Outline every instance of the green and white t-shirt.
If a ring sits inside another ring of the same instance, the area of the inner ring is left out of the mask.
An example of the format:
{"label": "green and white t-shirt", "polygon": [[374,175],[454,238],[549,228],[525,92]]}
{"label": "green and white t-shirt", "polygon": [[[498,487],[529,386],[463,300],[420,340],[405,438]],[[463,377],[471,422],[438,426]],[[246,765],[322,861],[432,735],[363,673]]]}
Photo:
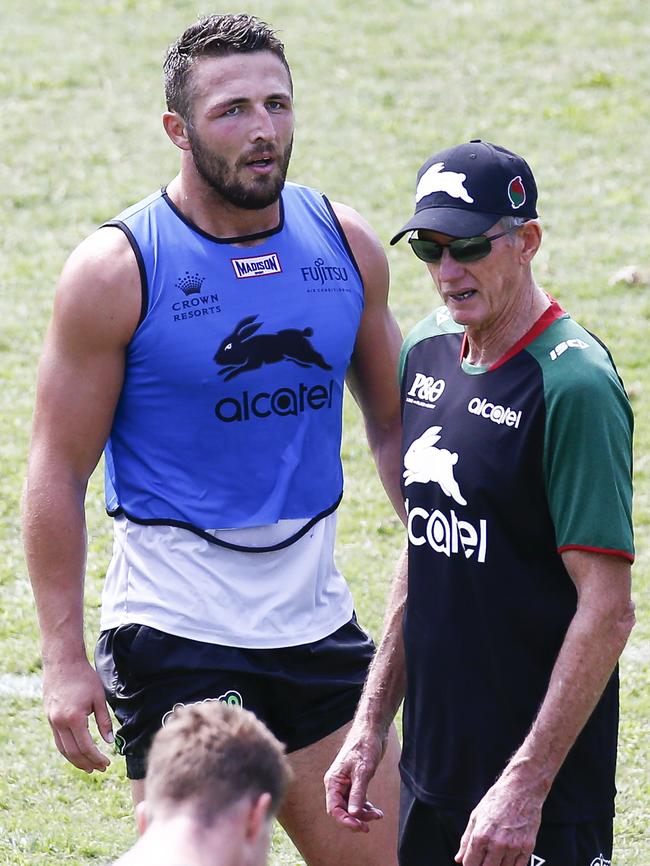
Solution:
{"label": "green and white t-shirt", "polygon": [[[559,554],[572,548],[633,558],[631,461],[633,419],[627,396],[607,349],[553,302],[527,335],[491,368],[472,367],[463,360],[465,335],[443,306],[414,328],[404,344],[401,361],[403,417],[403,492],[408,513],[409,589],[405,623],[407,692],[404,715],[405,743],[401,767],[404,780],[418,798],[443,808],[471,810],[492,784],[525,736],[546,692],[552,667],[576,608],[576,591]],[[544,808],[545,821],[579,821],[612,814],[618,714],[618,689],[616,673],[560,771]]]}

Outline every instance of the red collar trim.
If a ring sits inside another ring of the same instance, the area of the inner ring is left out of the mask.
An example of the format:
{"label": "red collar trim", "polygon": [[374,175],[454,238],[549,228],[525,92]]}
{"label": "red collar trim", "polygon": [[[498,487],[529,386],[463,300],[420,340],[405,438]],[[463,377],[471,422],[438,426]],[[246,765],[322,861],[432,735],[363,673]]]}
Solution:
{"label": "red collar trim", "polygon": [[[498,360],[487,369],[490,371],[495,370],[517,354],[535,339],[555,321],[565,315],[565,311],[560,306],[558,302],[550,296],[551,305],[546,309],[527,332]],[[468,341],[467,334],[464,333],[461,345],[461,351],[460,356],[461,362],[466,356],[468,348]]]}

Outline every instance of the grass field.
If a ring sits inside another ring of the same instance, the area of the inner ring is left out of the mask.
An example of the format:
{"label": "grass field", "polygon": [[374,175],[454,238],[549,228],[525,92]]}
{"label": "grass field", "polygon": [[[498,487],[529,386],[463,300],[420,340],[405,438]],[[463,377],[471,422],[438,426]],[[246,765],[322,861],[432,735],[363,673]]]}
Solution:
{"label": "grass field", "polygon": [[[648,772],[650,700],[650,412],[650,269],[648,171],[650,84],[650,13],[646,0],[550,0],[535,5],[518,0],[383,0],[311,0],[253,0],[245,7],[280,29],[294,74],[298,129],[290,178],[322,189],[364,213],[385,243],[410,213],[415,171],[431,151],[478,136],[522,152],[533,166],[540,189],[539,209],[546,234],[536,271],[539,281],[580,321],[610,344],[638,415],[635,449],[637,560],[634,573],[638,623],[622,661],[622,708],[616,865],[650,865],[650,779]],[[177,169],[177,155],[162,132],[160,66],[165,48],[197,14],[222,10],[181,0],[97,0],[93,4],[64,0],[3,0],[0,30],[0,97],[4,106],[5,145],[0,156],[0,188],[4,189],[0,266],[0,760],[0,865],[105,864],[129,846],[134,834],[128,793],[119,759],[105,776],[87,776],[66,764],[54,748],[39,700],[39,643],[19,534],[19,501],[25,468],[36,365],[57,276],[69,250],[98,224],[170,179]],[[344,450],[348,484],[341,512],[338,561],[352,584],[361,620],[377,635],[394,557],[402,535],[374,477],[356,409],[347,405]],[[390,250],[393,308],[405,332],[431,307],[431,285],[424,269],[404,247]],[[110,549],[110,522],[103,514],[99,479],[94,477],[89,498],[89,559],[86,603],[88,645],[92,647],[97,631],[99,592]],[[280,831],[273,840],[272,866],[292,866],[301,860]],[[609,280],[627,266],[630,282]]]}

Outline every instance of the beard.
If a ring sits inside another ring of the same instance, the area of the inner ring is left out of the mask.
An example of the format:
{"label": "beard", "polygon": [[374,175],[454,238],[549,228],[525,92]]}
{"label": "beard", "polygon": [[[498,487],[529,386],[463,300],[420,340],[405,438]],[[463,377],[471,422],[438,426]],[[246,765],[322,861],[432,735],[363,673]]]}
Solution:
{"label": "beard", "polygon": [[292,151],[293,137],[281,155],[267,145],[261,145],[256,149],[267,156],[270,152],[277,159],[276,170],[271,174],[252,178],[248,185],[238,179],[238,170],[244,169],[249,161],[255,158],[256,150],[254,149],[244,157],[240,157],[232,167],[225,158],[212,152],[205,147],[193,129],[188,128],[187,134],[195,167],[198,173],[204,181],[219,197],[235,207],[250,210],[259,210],[277,202],[285,182]]}

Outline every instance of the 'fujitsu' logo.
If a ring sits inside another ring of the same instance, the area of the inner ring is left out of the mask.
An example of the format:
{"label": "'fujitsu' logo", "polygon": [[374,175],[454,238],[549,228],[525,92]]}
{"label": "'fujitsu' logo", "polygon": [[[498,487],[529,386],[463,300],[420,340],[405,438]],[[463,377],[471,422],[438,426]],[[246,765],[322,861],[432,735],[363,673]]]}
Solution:
{"label": "'fujitsu' logo", "polygon": [[312,266],[300,268],[304,282],[313,281],[324,285],[327,280],[333,281],[344,282],[348,282],[348,275],[346,267],[325,265],[323,258],[317,258]]}

